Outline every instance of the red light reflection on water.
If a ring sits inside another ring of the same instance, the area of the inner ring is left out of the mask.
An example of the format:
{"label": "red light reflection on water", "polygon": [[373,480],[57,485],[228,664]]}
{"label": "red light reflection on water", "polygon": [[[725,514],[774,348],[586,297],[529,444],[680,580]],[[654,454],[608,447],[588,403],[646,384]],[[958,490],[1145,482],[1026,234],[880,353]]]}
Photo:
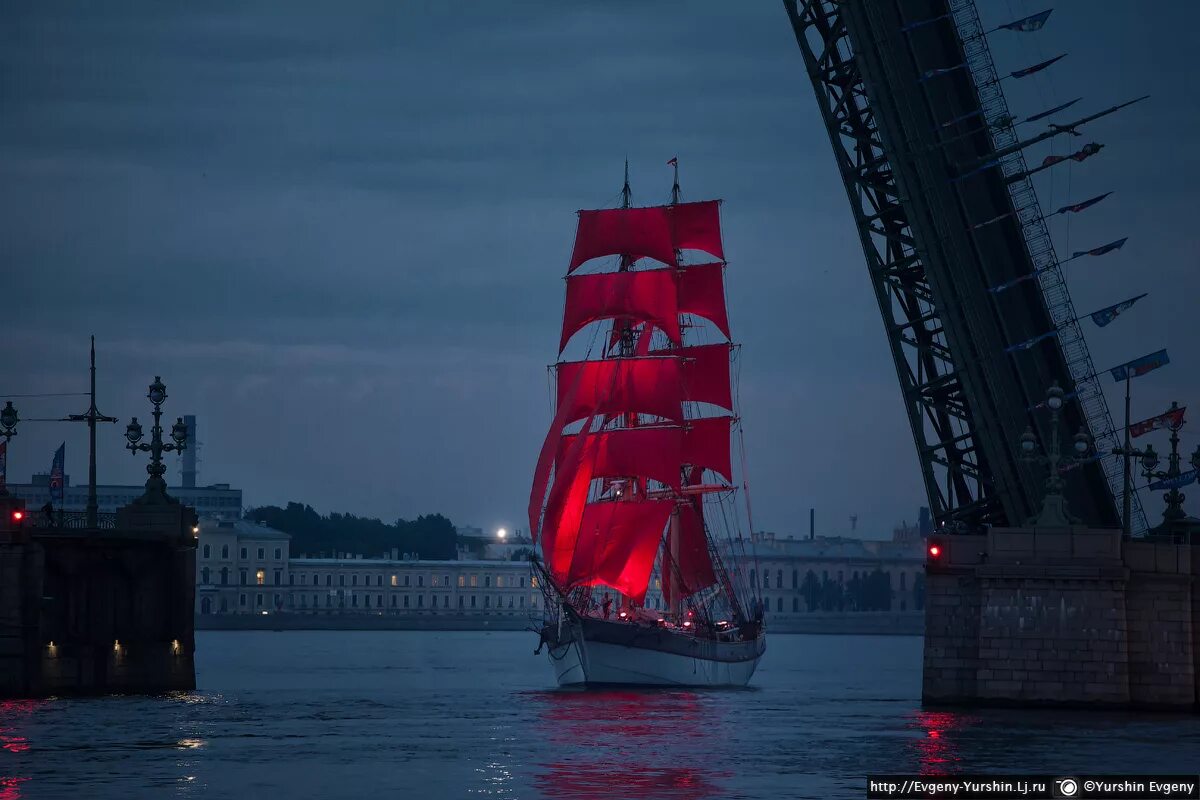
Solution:
{"label": "red light reflection on water", "polygon": [[[30,749],[29,739],[20,734],[14,723],[32,715],[36,709],[42,705],[42,701],[28,700],[0,701],[0,749],[13,753],[23,753]],[[0,792],[0,800],[4,800],[5,795]]]}
{"label": "red light reflection on water", "polygon": [[977,718],[959,712],[941,711],[923,711],[916,714],[913,726],[923,734],[915,743],[921,774],[941,774],[955,771],[956,766],[962,759],[959,749],[958,734],[977,723]]}
{"label": "red light reflection on water", "polygon": [[603,691],[535,693],[541,728],[558,756],[552,762],[540,764],[534,783],[546,797],[588,800],[616,797],[635,797],[653,800],[684,797],[690,800],[723,796],[722,785],[730,773],[711,764],[713,754],[725,749],[714,733],[720,729],[718,706],[706,703],[696,692],[667,690],[663,691]]}
{"label": "red light reflection on water", "polygon": [[20,784],[28,780],[28,777],[0,777],[0,800],[19,800],[21,793]]}

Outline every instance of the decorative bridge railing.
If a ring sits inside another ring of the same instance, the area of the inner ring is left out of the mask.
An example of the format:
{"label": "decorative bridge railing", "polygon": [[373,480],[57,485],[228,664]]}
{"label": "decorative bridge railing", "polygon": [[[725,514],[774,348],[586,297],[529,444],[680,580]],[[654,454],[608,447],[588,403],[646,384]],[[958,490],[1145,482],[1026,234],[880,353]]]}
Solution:
{"label": "decorative bridge railing", "polygon": [[[1120,446],[1120,432],[1115,426],[1065,282],[1041,207],[1030,178],[1024,176],[1011,181],[1007,185],[1033,268],[1037,270],[1042,295],[1051,319],[1059,331],[1058,338],[1075,386],[1076,395],[1094,439],[1108,483],[1119,509],[1123,492],[1123,462],[1120,456],[1112,455],[1112,448]],[[1016,144],[1018,139],[974,0],[948,0],[951,11],[994,147],[998,151]],[[1000,158],[1000,166],[1006,178],[1026,172],[1027,166],[1022,150],[1017,150]],[[1132,495],[1132,519],[1129,528],[1134,535],[1143,535],[1149,528],[1138,496],[1135,491]]]}
{"label": "decorative bridge railing", "polygon": [[108,530],[117,528],[116,513],[101,513],[97,514],[95,525],[89,525],[87,512],[71,511],[55,511],[50,513],[39,511],[27,511],[26,526],[42,530],[75,530],[98,529]]}

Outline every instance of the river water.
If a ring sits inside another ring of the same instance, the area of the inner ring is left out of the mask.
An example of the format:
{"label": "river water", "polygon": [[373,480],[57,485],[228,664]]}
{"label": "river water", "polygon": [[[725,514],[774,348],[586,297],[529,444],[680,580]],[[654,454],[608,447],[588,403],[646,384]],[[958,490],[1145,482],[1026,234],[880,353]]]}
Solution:
{"label": "river water", "polygon": [[894,772],[1039,772],[1043,773],[1196,772],[1200,762],[1200,717],[1092,712],[923,711],[919,704],[921,640],[915,637],[773,635],[751,689],[733,691],[556,691],[546,656],[532,657],[533,634],[469,632],[209,632],[197,633],[199,691],[172,697],[128,697],[0,703],[0,800],[23,798],[469,798],[810,798],[866,796],[864,774]]}

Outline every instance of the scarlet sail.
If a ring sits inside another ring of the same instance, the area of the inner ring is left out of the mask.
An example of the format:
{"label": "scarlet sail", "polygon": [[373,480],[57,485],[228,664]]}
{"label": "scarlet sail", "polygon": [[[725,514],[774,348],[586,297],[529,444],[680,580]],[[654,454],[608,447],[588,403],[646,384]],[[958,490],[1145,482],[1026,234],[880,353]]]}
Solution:
{"label": "scarlet sail", "polygon": [[668,268],[662,269],[581,275],[572,275],[567,278],[567,294],[559,352],[563,350],[572,335],[590,323],[603,319],[620,318],[629,322],[648,322],[664,332],[672,342],[679,344],[679,333],[676,279],[676,270]]}
{"label": "scarlet sail", "polygon": [[677,489],[680,488],[680,468],[685,431],[677,426],[648,426],[644,427],[610,429],[588,434],[574,434],[563,436],[559,445],[559,463],[563,460],[580,435],[594,439],[592,469],[595,476],[608,478],[631,477],[650,478]]}
{"label": "scarlet sail", "polygon": [[627,358],[592,361],[561,362],[557,370],[557,390],[559,411],[565,424],[593,413],[612,415],[633,412],[649,414],[677,421],[682,419],[679,389],[681,379],[680,360],[672,356],[651,356],[642,358]]}
{"label": "scarlet sail", "polygon": [[682,442],[682,461],[687,464],[712,470],[732,482],[732,471],[730,441],[732,418],[725,416],[688,420]]}
{"label": "scarlet sail", "polygon": [[713,322],[720,331],[729,339],[730,333],[724,294],[723,263],[713,263],[686,267],[680,271],[677,305],[680,313],[695,314]]}
{"label": "scarlet sail", "polygon": [[718,200],[664,206],[580,211],[576,238],[568,272],[573,271],[586,261],[603,256],[622,255],[634,258],[649,257],[669,265],[676,264],[676,250],[700,250],[720,259],[724,259],[720,227]]}
{"label": "scarlet sail", "polygon": [[585,584],[605,584],[630,597],[639,604],[644,600],[657,551],[667,522],[676,505],[674,499],[589,503],[584,509],[569,575],[565,583],[569,587]]}

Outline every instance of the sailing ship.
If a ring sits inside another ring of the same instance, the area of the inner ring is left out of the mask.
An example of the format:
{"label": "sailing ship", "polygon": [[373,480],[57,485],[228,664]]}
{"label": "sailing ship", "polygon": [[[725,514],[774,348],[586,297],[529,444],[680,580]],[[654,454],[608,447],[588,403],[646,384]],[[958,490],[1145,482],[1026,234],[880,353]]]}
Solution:
{"label": "sailing ship", "polygon": [[[546,646],[559,686],[630,685],[739,686],[748,683],[766,647],[762,604],[753,580],[746,586],[736,565],[745,561],[737,513],[739,489],[745,495],[744,469],[740,488],[734,481],[732,440],[742,441],[730,368],[737,351],[731,340],[724,290],[725,261],[720,228],[720,201],[682,202],[676,160],[670,204],[634,208],[626,170],[620,208],[580,211],[574,247],[566,277],[566,299],[557,363],[552,366],[556,411],[536,465],[528,512],[540,556],[532,562],[543,597],[538,652]],[[579,360],[562,360],[570,344],[587,348]],[[653,580],[654,602],[646,601]]]}

